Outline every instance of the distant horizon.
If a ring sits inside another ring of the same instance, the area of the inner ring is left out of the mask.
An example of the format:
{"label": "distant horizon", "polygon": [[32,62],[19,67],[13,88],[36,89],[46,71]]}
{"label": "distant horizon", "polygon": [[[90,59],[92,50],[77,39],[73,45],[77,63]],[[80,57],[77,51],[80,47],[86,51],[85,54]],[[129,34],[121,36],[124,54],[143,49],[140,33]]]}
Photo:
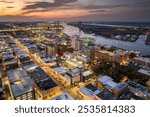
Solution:
{"label": "distant horizon", "polygon": [[62,22],[80,22],[78,21],[85,22],[96,22],[109,23],[150,23],[150,21],[102,21],[88,20],[79,20],[65,21],[56,20],[50,21],[43,21],[45,20],[41,21],[43,20],[39,21],[41,20],[37,21],[36,20],[34,21],[0,21],[0,23],[29,23],[27,22],[31,23],[34,22],[32,23],[37,22],[53,22],[57,21]]}

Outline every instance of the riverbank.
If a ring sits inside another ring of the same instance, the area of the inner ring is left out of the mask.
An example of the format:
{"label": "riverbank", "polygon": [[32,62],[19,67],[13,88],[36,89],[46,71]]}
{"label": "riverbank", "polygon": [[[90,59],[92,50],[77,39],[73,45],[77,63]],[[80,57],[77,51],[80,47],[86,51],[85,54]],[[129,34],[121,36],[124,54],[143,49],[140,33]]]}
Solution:
{"label": "riverbank", "polygon": [[147,37],[147,39],[145,41],[147,45],[150,45],[150,33]]}
{"label": "riverbank", "polygon": [[73,23],[69,23],[69,25],[74,26],[80,28],[80,31],[81,29],[84,33],[93,34],[96,36],[102,36],[106,38],[119,40],[123,41],[134,42],[138,39],[139,35],[145,35],[146,33],[149,29],[141,27],[116,27],[112,26],[111,28],[111,26],[99,25],[83,24]]}
{"label": "riverbank", "polygon": [[[80,37],[90,37],[95,39],[95,43],[98,45],[102,45],[115,46],[115,47],[131,51],[139,52],[146,56],[149,55],[150,55],[149,51],[150,49],[150,45],[145,45],[145,41],[147,36],[143,35],[140,35],[138,39],[136,40],[138,41],[132,42],[124,41],[120,40],[116,40],[107,38],[100,36],[95,36],[91,34],[85,33],[81,30],[80,35]],[[79,28],[77,27],[71,26],[66,24],[62,25],[65,27],[64,31],[67,35],[71,36],[75,35],[79,35]]]}

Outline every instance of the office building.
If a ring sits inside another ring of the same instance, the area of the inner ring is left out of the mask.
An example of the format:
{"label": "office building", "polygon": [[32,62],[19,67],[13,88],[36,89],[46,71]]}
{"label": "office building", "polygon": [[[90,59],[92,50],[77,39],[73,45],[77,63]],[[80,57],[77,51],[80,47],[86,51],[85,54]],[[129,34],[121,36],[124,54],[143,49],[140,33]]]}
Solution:
{"label": "office building", "polygon": [[95,59],[96,47],[91,45],[92,46],[85,46],[82,50],[82,54],[88,57],[89,57],[90,60],[94,60]]}
{"label": "office building", "polygon": [[81,81],[81,73],[80,69],[76,68],[74,69],[73,69],[66,73],[64,77],[65,77],[68,85],[72,85],[73,84]]}
{"label": "office building", "polygon": [[46,55],[47,57],[54,58],[56,57],[58,53],[57,47],[58,46],[52,43],[48,44],[47,44],[45,49]]}

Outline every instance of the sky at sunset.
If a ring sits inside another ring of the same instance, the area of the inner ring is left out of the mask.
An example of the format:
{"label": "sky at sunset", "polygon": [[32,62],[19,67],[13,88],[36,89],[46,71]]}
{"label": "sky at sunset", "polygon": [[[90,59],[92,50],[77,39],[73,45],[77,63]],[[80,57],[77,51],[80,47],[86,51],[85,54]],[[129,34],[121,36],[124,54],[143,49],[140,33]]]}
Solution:
{"label": "sky at sunset", "polygon": [[56,20],[68,20],[66,21],[75,20],[86,20],[107,21],[150,21],[150,0],[0,0],[0,20],[1,22],[6,21],[39,21],[43,20],[47,21]]}

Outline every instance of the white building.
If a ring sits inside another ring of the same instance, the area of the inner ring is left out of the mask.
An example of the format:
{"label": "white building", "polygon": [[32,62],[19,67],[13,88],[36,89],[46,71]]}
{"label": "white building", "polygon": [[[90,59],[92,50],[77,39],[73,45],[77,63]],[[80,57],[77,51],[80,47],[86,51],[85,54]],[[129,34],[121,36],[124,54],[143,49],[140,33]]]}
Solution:
{"label": "white building", "polygon": [[65,74],[65,77],[68,85],[72,85],[73,84],[81,81],[81,76],[80,69],[76,68],[74,69],[73,69]]}
{"label": "white building", "polygon": [[104,89],[105,88],[110,90],[116,86],[117,86],[117,83],[113,81],[114,80],[110,77],[106,75],[98,77],[97,81],[96,82],[96,86],[100,89]]}

